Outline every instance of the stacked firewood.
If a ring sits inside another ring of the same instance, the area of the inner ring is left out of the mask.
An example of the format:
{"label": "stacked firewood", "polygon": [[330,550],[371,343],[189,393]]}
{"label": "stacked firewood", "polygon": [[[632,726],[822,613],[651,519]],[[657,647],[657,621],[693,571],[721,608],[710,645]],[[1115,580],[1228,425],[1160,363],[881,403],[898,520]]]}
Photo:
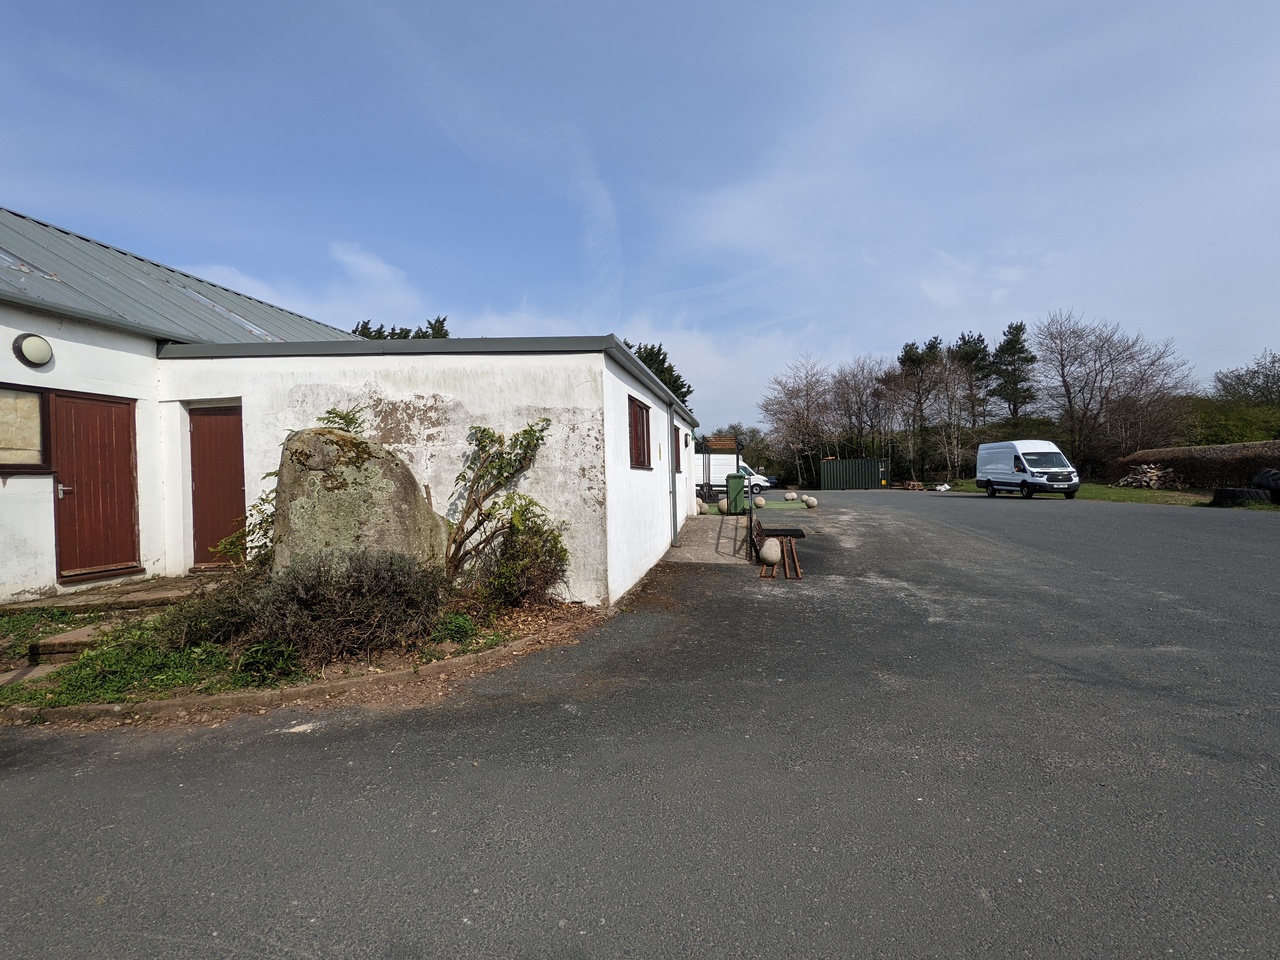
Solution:
{"label": "stacked firewood", "polygon": [[1133,469],[1129,474],[1112,484],[1113,487],[1123,487],[1157,489],[1187,489],[1189,485],[1186,480],[1171,468],[1164,468],[1157,464],[1142,464]]}

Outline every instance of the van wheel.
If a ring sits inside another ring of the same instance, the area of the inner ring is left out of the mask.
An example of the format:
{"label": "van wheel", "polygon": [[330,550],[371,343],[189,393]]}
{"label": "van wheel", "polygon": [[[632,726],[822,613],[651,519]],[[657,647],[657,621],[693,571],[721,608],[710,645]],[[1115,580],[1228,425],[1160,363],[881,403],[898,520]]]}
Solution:
{"label": "van wheel", "polygon": [[1070,500],[1074,499],[1076,495],[1076,491],[1068,491],[1064,493],[1065,499]]}
{"label": "van wheel", "polygon": [[754,495],[758,495],[762,493],[763,487],[759,484],[755,484],[751,486],[751,493]]}
{"label": "van wheel", "polygon": [[994,498],[997,494],[997,490],[993,483],[989,481],[986,487],[986,495],[990,498]]}
{"label": "van wheel", "polygon": [[1025,499],[1031,499],[1034,495],[1034,491],[1029,487],[1025,481],[1020,486],[1020,490],[1021,496]]}

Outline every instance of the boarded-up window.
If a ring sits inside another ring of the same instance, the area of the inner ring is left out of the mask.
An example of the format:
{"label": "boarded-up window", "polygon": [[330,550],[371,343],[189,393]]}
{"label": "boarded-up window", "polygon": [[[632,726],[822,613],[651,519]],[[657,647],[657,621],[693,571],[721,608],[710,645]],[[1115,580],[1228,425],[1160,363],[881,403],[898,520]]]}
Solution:
{"label": "boarded-up window", "polygon": [[629,397],[629,430],[631,466],[634,468],[651,469],[649,407],[634,397]]}
{"label": "boarded-up window", "polygon": [[40,467],[47,463],[44,446],[43,411],[43,396],[38,392],[0,387],[0,466]]}
{"label": "boarded-up window", "polygon": [[673,425],[672,430],[672,453],[674,469],[677,473],[682,471],[681,458],[681,434],[678,426]]}

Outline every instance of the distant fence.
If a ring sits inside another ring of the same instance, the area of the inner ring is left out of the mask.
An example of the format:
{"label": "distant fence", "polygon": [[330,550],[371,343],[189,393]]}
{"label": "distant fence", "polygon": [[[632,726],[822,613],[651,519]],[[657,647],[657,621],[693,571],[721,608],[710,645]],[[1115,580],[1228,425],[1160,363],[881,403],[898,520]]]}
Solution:
{"label": "distant fence", "polygon": [[832,459],[821,461],[821,489],[826,490],[871,489],[888,488],[890,483],[890,462],[886,459],[869,459],[839,460]]}

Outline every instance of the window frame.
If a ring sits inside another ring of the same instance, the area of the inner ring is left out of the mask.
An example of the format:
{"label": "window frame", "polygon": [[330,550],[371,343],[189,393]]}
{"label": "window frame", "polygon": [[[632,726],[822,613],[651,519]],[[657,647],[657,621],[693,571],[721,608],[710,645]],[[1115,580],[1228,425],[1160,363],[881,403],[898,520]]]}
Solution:
{"label": "window frame", "polygon": [[682,439],[681,431],[678,424],[672,423],[672,450],[673,466],[674,472],[679,473],[683,472],[682,467],[681,445]]}
{"label": "window frame", "polygon": [[40,421],[40,463],[11,463],[0,461],[0,475],[8,476],[22,474],[48,475],[54,473],[52,461],[50,419],[50,391],[29,385],[0,382],[0,390],[6,390],[37,395],[38,401],[38,410]]}
{"label": "window frame", "polygon": [[652,448],[650,430],[650,413],[651,407],[632,395],[628,395],[628,415],[630,463],[632,469],[652,470]]}

